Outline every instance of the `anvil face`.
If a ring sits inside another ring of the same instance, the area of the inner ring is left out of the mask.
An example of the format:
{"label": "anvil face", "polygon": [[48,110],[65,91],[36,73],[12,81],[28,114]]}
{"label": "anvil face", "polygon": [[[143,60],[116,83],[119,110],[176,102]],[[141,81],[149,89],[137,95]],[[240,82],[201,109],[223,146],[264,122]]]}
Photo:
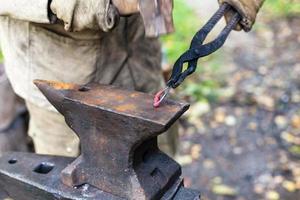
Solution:
{"label": "anvil face", "polygon": [[[46,81],[35,81],[35,83],[53,105],[64,115],[63,106],[65,109],[71,104],[77,104],[78,108],[85,106],[92,109],[93,108],[97,109],[100,113],[104,111],[117,114],[125,118],[129,118],[133,120],[140,120],[144,122],[148,122],[155,127],[167,128],[171,125],[188,109],[189,105],[186,103],[181,102],[167,101],[165,104],[158,108],[153,108],[153,96],[148,94],[134,91],[129,91],[112,86],[93,84],[82,86],[78,85]],[[77,115],[78,110],[67,110]],[[91,118],[86,120],[92,120]]]}

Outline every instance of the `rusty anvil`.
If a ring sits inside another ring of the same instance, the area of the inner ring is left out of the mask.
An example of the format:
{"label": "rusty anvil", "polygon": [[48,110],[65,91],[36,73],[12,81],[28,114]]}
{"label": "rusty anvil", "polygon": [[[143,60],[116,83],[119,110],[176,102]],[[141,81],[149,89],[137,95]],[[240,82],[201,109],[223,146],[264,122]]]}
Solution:
{"label": "rusty anvil", "polygon": [[144,22],[146,34],[146,36],[152,37],[156,37],[160,35],[170,33],[174,31],[173,18],[172,14],[173,6],[173,0],[139,0],[139,10]]}
{"label": "rusty anvil", "polygon": [[199,199],[199,192],[184,188],[181,176],[181,166],[159,149],[157,143],[157,136],[166,131],[188,108],[188,104],[171,101],[167,101],[160,108],[154,109],[152,105],[152,95],[121,89],[115,87],[95,84],[89,84],[84,86],[46,81],[36,81],[35,83],[42,92],[60,113],[64,115],[67,124],[80,137],[81,153],[78,158],[71,158],[12,152],[5,154],[0,160],[0,190],[4,189],[14,200],[82,199],[119,200],[123,199],[136,200],[154,200],[158,199],[193,200]]}

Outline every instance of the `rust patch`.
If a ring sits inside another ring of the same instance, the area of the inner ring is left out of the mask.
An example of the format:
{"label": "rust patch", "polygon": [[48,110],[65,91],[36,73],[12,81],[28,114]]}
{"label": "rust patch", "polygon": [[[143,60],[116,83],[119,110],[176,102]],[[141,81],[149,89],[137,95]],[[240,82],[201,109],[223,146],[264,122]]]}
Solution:
{"label": "rust patch", "polygon": [[115,109],[120,112],[130,112],[135,110],[138,108],[133,104],[126,104],[118,106],[115,108]]}
{"label": "rust patch", "polygon": [[[45,83],[49,84],[52,87],[58,90],[68,90],[75,89],[76,87],[76,85],[72,84],[62,83],[63,82],[48,81],[38,80],[34,80],[35,85],[36,84]],[[77,87],[77,89],[78,88],[80,87]]]}

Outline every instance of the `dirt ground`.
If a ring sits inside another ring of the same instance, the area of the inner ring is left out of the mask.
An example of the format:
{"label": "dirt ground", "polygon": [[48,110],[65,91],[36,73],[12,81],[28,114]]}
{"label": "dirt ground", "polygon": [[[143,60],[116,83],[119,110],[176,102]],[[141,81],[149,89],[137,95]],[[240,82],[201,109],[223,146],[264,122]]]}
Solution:
{"label": "dirt ground", "polygon": [[[276,199],[293,200],[300,199],[300,145],[300,54],[300,17],[277,20],[265,20],[262,15],[255,30],[248,34],[242,33],[233,33],[224,49],[223,76],[226,87],[232,94],[207,108],[207,105],[193,104],[185,119],[181,120],[182,128],[179,162],[184,165],[183,172],[187,186],[202,190],[202,199],[223,200],[232,199],[243,200]],[[204,110],[205,114],[199,117],[196,110],[200,112]]]}

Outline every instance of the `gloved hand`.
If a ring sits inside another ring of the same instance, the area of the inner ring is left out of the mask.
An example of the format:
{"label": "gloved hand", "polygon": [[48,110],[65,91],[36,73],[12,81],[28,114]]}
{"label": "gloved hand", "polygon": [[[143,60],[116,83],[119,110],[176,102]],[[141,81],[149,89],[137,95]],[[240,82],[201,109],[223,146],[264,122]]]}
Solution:
{"label": "gloved hand", "polygon": [[[229,4],[236,9],[242,17],[242,19],[240,23],[236,28],[236,30],[240,30],[243,29],[247,32],[251,30],[256,18],[258,12],[262,5],[264,1],[265,0],[218,0],[220,4],[224,3],[228,3]],[[227,22],[228,21],[229,21],[234,13],[234,11],[232,10],[228,12],[225,17]]]}
{"label": "gloved hand", "polygon": [[113,3],[117,8],[120,14],[123,15],[132,14],[138,12],[139,8],[139,0],[112,0]]}
{"label": "gloved hand", "polygon": [[87,29],[97,30],[101,29],[104,31],[108,31],[116,25],[119,18],[118,12],[114,5],[111,4],[110,0],[52,0],[50,7],[52,12],[57,16],[57,18],[63,21],[65,26],[65,30],[70,31],[79,31]]}

